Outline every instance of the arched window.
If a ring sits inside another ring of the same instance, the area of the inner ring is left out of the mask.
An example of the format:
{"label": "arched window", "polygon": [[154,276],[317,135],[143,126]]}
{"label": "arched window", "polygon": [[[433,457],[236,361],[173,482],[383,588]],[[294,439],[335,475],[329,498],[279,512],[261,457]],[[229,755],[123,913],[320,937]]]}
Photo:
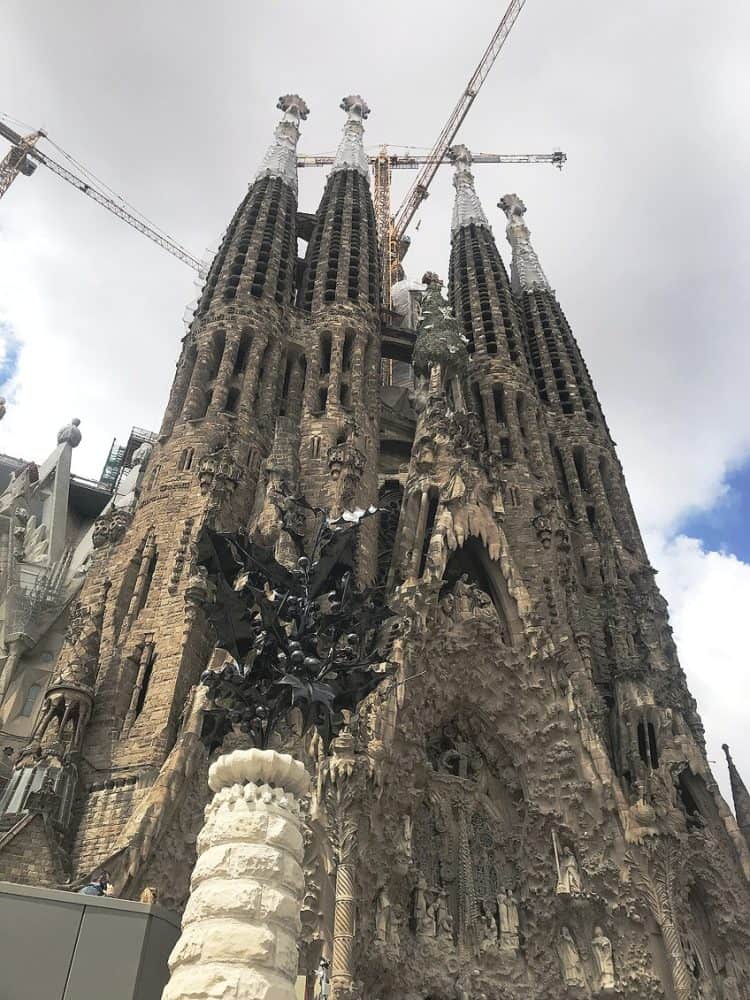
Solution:
{"label": "arched window", "polygon": [[41,684],[34,683],[29,686],[21,709],[19,713],[19,717],[30,717],[32,714],[41,691]]}

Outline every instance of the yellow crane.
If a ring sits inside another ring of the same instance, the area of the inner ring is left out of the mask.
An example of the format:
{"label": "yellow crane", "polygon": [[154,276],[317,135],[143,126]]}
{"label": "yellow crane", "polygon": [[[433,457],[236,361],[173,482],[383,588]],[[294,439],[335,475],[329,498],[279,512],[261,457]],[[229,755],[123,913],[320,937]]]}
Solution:
{"label": "yellow crane", "polygon": [[[391,178],[393,169],[412,169],[436,167],[448,162],[444,157],[436,161],[434,154],[418,154],[411,152],[396,152],[392,146],[383,145],[377,153],[369,157],[374,179],[373,197],[379,245],[385,250],[393,240],[399,239],[397,266],[403,257],[405,248],[403,242],[407,238],[406,229],[413,215],[397,232],[391,210]],[[472,164],[513,164],[546,163],[561,169],[568,158],[564,152],[558,150],[551,153],[507,154],[483,153],[472,153]],[[331,155],[311,155],[298,155],[298,167],[302,168],[324,166],[333,164],[335,157]],[[383,278],[384,302],[388,301],[385,292],[390,291],[392,267],[385,268],[384,260]]]}

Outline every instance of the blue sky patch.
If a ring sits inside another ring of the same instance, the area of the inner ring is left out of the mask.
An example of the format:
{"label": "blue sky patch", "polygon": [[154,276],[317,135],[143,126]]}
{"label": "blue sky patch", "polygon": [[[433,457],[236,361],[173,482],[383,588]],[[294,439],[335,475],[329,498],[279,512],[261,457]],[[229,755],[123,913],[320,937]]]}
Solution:
{"label": "blue sky patch", "polygon": [[726,477],[727,491],[710,510],[691,513],[679,524],[679,532],[701,540],[705,549],[732,553],[745,562],[750,562],[750,458]]}
{"label": "blue sky patch", "polygon": [[22,345],[13,328],[9,323],[0,320],[0,366],[0,391],[14,378],[18,369]]}

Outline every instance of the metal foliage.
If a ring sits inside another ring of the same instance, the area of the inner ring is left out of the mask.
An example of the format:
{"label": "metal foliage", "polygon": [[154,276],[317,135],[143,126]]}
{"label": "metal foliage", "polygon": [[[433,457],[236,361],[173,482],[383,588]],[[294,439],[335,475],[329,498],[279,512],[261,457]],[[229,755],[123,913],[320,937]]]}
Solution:
{"label": "metal foliage", "polygon": [[383,599],[382,588],[359,588],[355,581],[355,544],[361,521],[378,511],[375,507],[345,513],[335,521],[322,516],[310,554],[301,556],[292,571],[278,561],[270,548],[262,547],[240,534],[218,533],[206,527],[199,543],[199,557],[216,589],[215,600],[205,609],[219,637],[217,644],[234,658],[219,671],[205,671],[200,680],[208,688],[209,704],[201,737],[210,751],[220,746],[227,733],[236,727],[251,738],[255,746],[266,748],[275,731],[295,707],[301,714],[303,734],[315,726],[327,749],[343,722],[343,712],[354,712],[361,701],[392,671],[388,659],[396,618]]}

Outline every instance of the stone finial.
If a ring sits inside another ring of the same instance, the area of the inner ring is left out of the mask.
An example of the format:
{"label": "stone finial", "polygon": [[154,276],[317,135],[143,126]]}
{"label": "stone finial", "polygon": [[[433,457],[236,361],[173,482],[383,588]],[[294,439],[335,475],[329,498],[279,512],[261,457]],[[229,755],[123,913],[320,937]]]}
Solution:
{"label": "stone finial", "polygon": [[497,204],[507,217],[506,235],[512,249],[511,284],[514,292],[541,290],[551,291],[549,283],[542,269],[537,256],[530,242],[530,232],[524,221],[526,206],[516,193],[503,196]]}
{"label": "stone finial", "polygon": [[472,158],[469,150],[464,144],[457,144],[450,148],[448,155],[454,167],[454,175],[453,182],[456,193],[454,204],[451,230],[453,234],[463,227],[473,224],[491,228],[475,190],[474,179],[471,169]]}
{"label": "stone finial", "polygon": [[728,744],[723,744],[722,748],[725,754],[727,761],[734,804],[735,813],[738,825],[750,845],[750,794],[734,762]]}
{"label": "stone finial", "polygon": [[290,94],[279,97],[276,107],[284,112],[282,119],[276,127],[273,140],[267,151],[259,169],[255,176],[255,181],[267,177],[275,177],[284,181],[297,195],[297,145],[299,138],[299,123],[308,117],[309,109],[306,103],[299,95]]}
{"label": "stone finial", "polygon": [[369,181],[369,159],[363,147],[364,121],[370,114],[370,108],[360,95],[350,95],[343,98],[340,105],[341,109],[347,112],[347,121],[344,127],[342,139],[337,150],[332,169],[332,173],[344,170],[357,170]]}
{"label": "stone finial", "polygon": [[70,423],[66,425],[57,432],[57,444],[69,444],[71,448],[76,448],[81,441],[82,437],[79,427],[80,423],[80,418],[73,418]]}
{"label": "stone finial", "polygon": [[421,317],[415,342],[412,362],[415,372],[419,375],[427,375],[433,366],[439,364],[444,370],[453,372],[463,370],[469,362],[465,342],[449,304],[444,298],[442,292],[442,282],[438,275],[433,272],[427,272],[423,277],[423,282],[427,287],[421,303]]}
{"label": "stone finial", "polygon": [[306,120],[309,115],[309,108],[306,102],[299,95],[293,94],[279,96],[276,107],[286,113],[283,120],[294,120],[297,124],[301,120]]}

